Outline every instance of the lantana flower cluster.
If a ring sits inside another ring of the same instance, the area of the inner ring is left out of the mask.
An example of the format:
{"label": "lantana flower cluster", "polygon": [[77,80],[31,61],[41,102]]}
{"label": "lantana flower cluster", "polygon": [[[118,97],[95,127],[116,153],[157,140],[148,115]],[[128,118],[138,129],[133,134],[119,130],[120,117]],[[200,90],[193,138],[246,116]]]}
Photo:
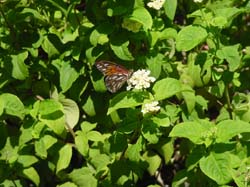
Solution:
{"label": "lantana flower cluster", "polygon": [[134,72],[130,78],[129,80],[128,78],[127,84],[128,82],[127,90],[131,90],[132,88],[139,89],[139,90],[142,89],[148,88],[150,87],[150,83],[153,83],[156,79],[154,77],[148,76],[150,75],[150,71],[148,70],[142,69],[140,70],[136,70],[138,71]]}
{"label": "lantana flower cluster", "polygon": [[165,2],[165,0],[151,0],[151,2],[148,2],[147,5],[148,7],[158,10],[160,10],[163,6]]}
{"label": "lantana flower cluster", "polygon": [[195,3],[202,3],[203,0],[194,0]]}
{"label": "lantana flower cluster", "polygon": [[159,111],[160,110],[160,106],[159,105],[158,107],[159,103],[158,101],[152,101],[154,102],[144,104],[141,111],[143,114],[150,113],[155,113]]}

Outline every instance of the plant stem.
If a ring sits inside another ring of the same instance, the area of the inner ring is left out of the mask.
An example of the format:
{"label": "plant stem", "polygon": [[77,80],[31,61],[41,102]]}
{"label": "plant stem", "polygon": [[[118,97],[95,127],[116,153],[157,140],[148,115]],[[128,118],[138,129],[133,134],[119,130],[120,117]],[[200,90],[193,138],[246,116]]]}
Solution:
{"label": "plant stem", "polygon": [[229,86],[228,84],[225,88],[225,93],[226,101],[228,106],[227,109],[229,113],[230,117],[230,119],[233,119],[232,110],[232,106],[230,101],[229,90]]}

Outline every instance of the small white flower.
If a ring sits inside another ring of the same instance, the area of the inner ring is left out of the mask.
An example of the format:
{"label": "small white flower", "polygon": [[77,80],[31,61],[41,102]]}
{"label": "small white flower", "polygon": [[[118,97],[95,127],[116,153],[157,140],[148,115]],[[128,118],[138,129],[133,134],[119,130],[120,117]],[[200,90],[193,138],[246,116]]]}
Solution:
{"label": "small white flower", "polygon": [[131,78],[129,80],[128,78],[127,84],[128,82],[127,90],[129,90],[133,88],[138,89],[148,88],[150,87],[150,83],[154,82],[156,79],[153,77],[148,76],[150,75],[150,71],[149,70],[141,69],[143,70],[138,70],[132,74]]}
{"label": "small white flower", "polygon": [[147,104],[143,105],[141,112],[144,114],[149,113],[154,113],[159,111],[160,110],[160,106],[158,106],[159,102],[158,101],[154,101],[150,103],[145,103]]}
{"label": "small white flower", "polygon": [[203,0],[194,0],[195,3],[202,3]]}
{"label": "small white flower", "polygon": [[162,8],[164,3],[165,3],[165,0],[151,0],[151,2],[148,2],[147,5],[148,7],[153,8],[157,10],[161,9]]}

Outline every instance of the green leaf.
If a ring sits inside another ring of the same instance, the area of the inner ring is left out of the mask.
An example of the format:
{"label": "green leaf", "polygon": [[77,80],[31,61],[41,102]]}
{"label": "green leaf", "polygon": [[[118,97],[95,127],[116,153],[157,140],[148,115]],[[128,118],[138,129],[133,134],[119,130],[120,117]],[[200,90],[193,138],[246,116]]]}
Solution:
{"label": "green leaf", "polygon": [[104,137],[100,132],[96,131],[89,131],[87,134],[87,135],[88,140],[95,141],[93,142],[98,141],[104,141]]}
{"label": "green leaf", "polygon": [[96,112],[93,99],[91,96],[91,95],[89,96],[88,97],[85,103],[82,107],[85,113],[90,116],[95,116],[96,114]]}
{"label": "green leaf", "polygon": [[144,99],[148,99],[150,97],[150,93],[141,91],[135,92],[129,91],[131,92],[122,92],[118,94],[113,98],[110,101],[108,112],[107,114],[113,113],[112,112],[122,108],[129,108],[141,105],[143,103]]}
{"label": "green leaf", "polygon": [[63,33],[63,36],[62,41],[64,44],[68,42],[75,41],[78,36],[79,38],[79,30],[78,28],[73,31],[72,32],[71,28],[67,28]]}
{"label": "green leaf", "polygon": [[[54,38],[56,38],[53,34],[52,36],[50,35],[47,36],[44,36],[44,39],[42,45],[41,45],[43,50],[47,53],[49,58],[51,58],[55,56],[60,55],[60,49],[57,47],[60,47],[56,45],[56,41],[57,43],[58,37],[57,40]],[[61,46],[62,46],[61,42],[60,42],[58,43],[57,44]]]}
{"label": "green leaf", "polygon": [[217,137],[216,141],[219,142],[224,142],[228,141],[235,136],[241,133],[245,133],[250,132],[250,127],[249,123],[243,121],[235,120],[225,120],[221,122],[216,126],[217,128]]}
{"label": "green leaf", "polygon": [[140,7],[135,9],[134,9],[133,13],[128,17],[130,19],[138,22],[142,24],[145,30],[151,29],[153,23],[152,18],[149,12],[144,7]]}
{"label": "green leaf", "polygon": [[74,101],[70,99],[60,98],[59,101],[63,105],[64,109],[64,114],[66,119],[66,123],[68,124],[71,129],[72,129],[77,125],[79,118],[79,109],[75,101]]}
{"label": "green leaf", "polygon": [[206,157],[203,157],[200,161],[200,167],[202,171],[202,172],[215,181],[219,184],[222,185],[222,184],[226,184],[232,180],[231,172],[229,172],[233,169],[230,166],[230,158],[227,153],[216,154],[214,153],[210,153],[210,155]]}
{"label": "green leaf", "polygon": [[161,163],[161,157],[155,153],[151,151],[146,151],[143,155],[143,157],[149,165],[147,168],[148,171],[151,176],[153,176],[159,167],[160,167]]}
{"label": "green leaf", "polygon": [[56,186],[61,187],[79,187],[77,185],[71,182],[67,182],[59,185]]}
{"label": "green leaf", "polygon": [[172,78],[166,78],[158,81],[157,81],[153,87],[154,96],[155,100],[159,101],[160,100],[166,99],[182,91],[182,87],[181,83],[177,80]]}
{"label": "green leaf", "polygon": [[130,144],[128,144],[128,147],[125,154],[127,158],[131,161],[138,162],[140,159],[141,158],[140,153],[142,149],[142,137],[139,137],[139,138],[136,143],[132,145]]}
{"label": "green leaf", "polygon": [[227,61],[229,65],[229,70],[231,71],[235,71],[240,65],[241,61],[241,57],[238,51],[239,45],[238,43],[237,45],[231,46],[226,46],[222,48],[223,49],[217,51],[216,55],[221,59],[223,59],[227,60]]}
{"label": "green leaf", "polygon": [[148,68],[150,71],[150,75],[156,78],[156,79],[160,76],[162,68],[162,65],[164,61],[165,56],[162,54],[160,53],[155,56],[153,58],[152,56],[146,59],[146,61]]}
{"label": "green leaf", "polygon": [[87,134],[81,131],[77,131],[76,133],[75,142],[77,150],[84,156],[87,156],[89,148],[88,140],[87,135]]}
{"label": "green leaf", "polygon": [[182,92],[182,95],[184,99],[189,113],[192,113],[193,109],[194,109],[196,100],[195,98],[196,98],[194,90],[188,85],[183,85],[183,90],[186,90]]}
{"label": "green leaf", "polygon": [[[108,155],[104,154],[99,154],[101,153],[95,154],[97,153],[91,154],[91,150],[92,152],[93,150],[90,149],[89,155],[91,159],[90,162],[95,168],[97,172],[103,171],[106,172],[109,170],[108,167],[109,164],[111,163],[110,158]],[[95,150],[93,151],[95,152]]]}
{"label": "green leaf", "polygon": [[29,76],[28,67],[24,62],[27,58],[28,57],[28,53],[29,52],[26,51],[22,52],[16,55],[11,55],[11,62],[13,67],[12,72],[12,77],[16,79],[23,80],[27,78]]}
{"label": "green leaf", "polygon": [[190,25],[191,26],[184,27],[178,34],[176,40],[176,49],[179,51],[188,51],[192,49],[198,45],[205,40],[208,34],[206,30],[203,28],[198,26],[194,26]]}
{"label": "green leaf", "polygon": [[174,127],[170,133],[170,137],[182,137],[187,138],[196,144],[200,144],[204,143],[205,140],[204,139],[211,128],[215,126],[209,122],[204,121],[198,122],[194,121],[192,122],[186,122],[180,123],[175,126]]}
{"label": "green leaf", "polygon": [[125,42],[117,44],[115,43],[110,43],[110,46],[113,51],[117,57],[121,59],[126,61],[130,61],[134,60],[134,58],[128,48],[129,44],[129,41],[125,41]]}
{"label": "green leaf", "polygon": [[19,98],[15,95],[7,93],[5,93],[0,95],[0,102],[4,109],[4,113],[8,114],[9,115],[15,116],[21,118],[22,120],[25,114],[25,109],[23,104]]}
{"label": "green leaf", "polygon": [[114,25],[110,23],[106,22],[104,23],[102,23],[94,29],[90,35],[90,42],[93,46],[97,46],[98,44],[103,45],[109,41],[108,35],[112,33],[114,29]]}
{"label": "green leaf", "polygon": [[39,119],[40,121],[45,123],[49,128],[53,130],[56,134],[61,135],[65,132],[65,117],[63,111],[63,107],[61,103],[52,99],[48,99],[40,102],[39,109]]}
{"label": "green leaf", "polygon": [[36,170],[32,167],[24,169],[23,168],[22,174],[23,172],[23,175],[29,179],[33,182],[34,182],[36,186],[39,186],[40,180],[40,178]]}
{"label": "green leaf", "polygon": [[143,119],[143,123],[142,132],[143,136],[148,142],[152,144],[156,144],[159,141],[160,131],[158,124],[153,121],[150,119],[145,119],[144,121]]}
{"label": "green leaf", "polygon": [[59,158],[57,164],[57,169],[56,171],[57,173],[62,170],[68,167],[70,163],[71,157],[72,159],[72,146],[69,144],[67,144],[63,146],[59,151]]}
{"label": "green leaf", "polygon": [[164,6],[164,9],[165,13],[170,20],[174,20],[175,15],[177,6],[177,0],[166,0],[163,6]]}
{"label": "green leaf", "polygon": [[69,177],[77,186],[82,187],[95,187],[99,186],[97,184],[97,180],[92,174],[92,170],[86,167],[85,168],[75,169],[68,175]]}
{"label": "green leaf", "polygon": [[152,122],[156,124],[157,124],[158,127],[167,127],[171,125],[170,118],[164,113],[160,113],[158,114],[153,117],[151,117]]}
{"label": "green leaf", "polygon": [[173,140],[169,138],[162,138],[156,146],[157,152],[159,152],[160,155],[164,158],[165,164],[168,164],[170,162],[174,152],[174,147]]}
{"label": "green leaf", "polygon": [[45,146],[45,144],[43,140],[44,139],[39,139],[39,140],[35,142],[34,147],[35,147],[35,151],[36,155],[43,159],[47,158],[47,150]]}
{"label": "green leaf", "polygon": [[32,165],[37,162],[38,162],[38,160],[35,156],[29,155],[19,155],[17,162],[21,164],[23,168],[24,167],[28,167]]}
{"label": "green leaf", "polygon": [[98,123],[91,123],[87,121],[83,121],[81,124],[81,127],[82,131],[86,133],[96,128],[97,124]]}
{"label": "green leaf", "polygon": [[55,59],[57,60],[53,60],[52,64],[57,68],[60,74],[60,87],[62,88],[62,92],[64,92],[68,91],[79,76],[79,74],[73,66],[72,68],[72,65],[70,61],[62,61],[59,59]]}

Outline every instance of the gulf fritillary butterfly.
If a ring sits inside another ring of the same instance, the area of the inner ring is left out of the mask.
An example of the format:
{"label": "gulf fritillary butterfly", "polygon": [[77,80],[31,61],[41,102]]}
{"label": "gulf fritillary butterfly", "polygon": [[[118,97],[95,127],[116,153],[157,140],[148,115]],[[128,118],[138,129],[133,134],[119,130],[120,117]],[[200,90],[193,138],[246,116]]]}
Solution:
{"label": "gulf fritillary butterfly", "polygon": [[124,67],[115,63],[108,61],[103,61],[105,60],[101,61],[95,62],[95,65],[99,71],[101,71],[105,77],[104,81],[105,81],[106,88],[112,93],[114,93],[118,91],[131,76],[133,72],[133,70],[128,70]]}

